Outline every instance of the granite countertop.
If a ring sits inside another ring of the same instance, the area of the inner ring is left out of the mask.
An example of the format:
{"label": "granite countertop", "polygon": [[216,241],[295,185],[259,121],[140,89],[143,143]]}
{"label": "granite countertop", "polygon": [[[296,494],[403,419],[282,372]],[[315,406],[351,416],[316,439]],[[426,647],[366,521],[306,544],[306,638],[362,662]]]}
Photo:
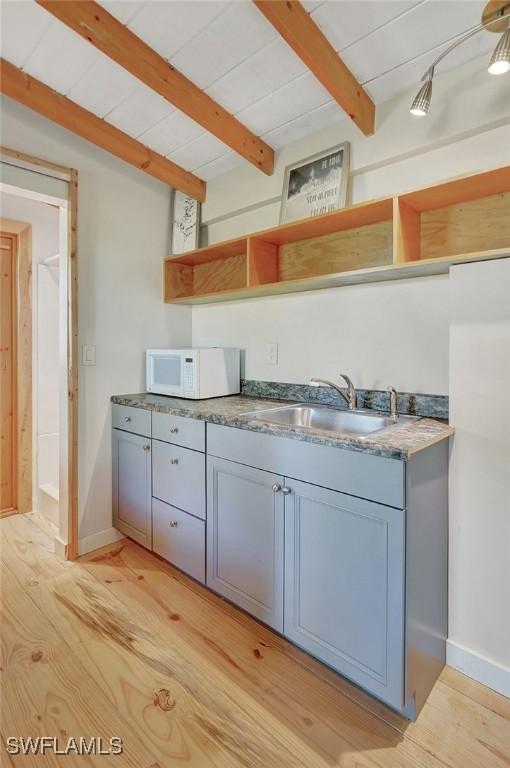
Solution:
{"label": "granite countertop", "polygon": [[446,422],[428,418],[419,418],[414,421],[403,421],[401,426],[390,431],[378,433],[362,438],[354,436],[339,436],[326,431],[285,425],[278,425],[253,419],[247,414],[292,404],[288,401],[252,397],[243,395],[230,396],[197,401],[143,393],[112,396],[111,401],[117,404],[197,419],[221,425],[239,428],[343,449],[347,449],[406,461],[414,454],[433,444],[449,437],[454,431]]}

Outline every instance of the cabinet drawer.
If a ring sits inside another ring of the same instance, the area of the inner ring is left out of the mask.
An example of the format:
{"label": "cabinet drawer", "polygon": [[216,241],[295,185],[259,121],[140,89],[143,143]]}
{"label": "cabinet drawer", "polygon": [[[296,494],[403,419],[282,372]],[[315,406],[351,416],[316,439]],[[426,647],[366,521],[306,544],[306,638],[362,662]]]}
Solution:
{"label": "cabinet drawer", "polygon": [[143,409],[115,404],[112,405],[112,427],[137,434],[149,437],[151,436],[151,412]]}
{"label": "cabinet drawer", "polygon": [[403,461],[281,437],[213,424],[208,424],[208,454],[262,469],[370,500],[403,509],[405,505],[405,469]]}
{"label": "cabinet drawer", "polygon": [[171,415],[164,413],[154,412],[152,417],[153,431],[153,437],[159,440],[179,445],[199,451],[205,451],[205,422],[199,420]]}
{"label": "cabinet drawer", "polygon": [[156,440],[152,441],[153,450],[153,496],[205,520],[205,454]]}
{"label": "cabinet drawer", "polygon": [[200,582],[205,583],[205,523],[198,519],[178,509],[168,505],[154,498],[152,504],[153,532],[153,550],[158,554]]}

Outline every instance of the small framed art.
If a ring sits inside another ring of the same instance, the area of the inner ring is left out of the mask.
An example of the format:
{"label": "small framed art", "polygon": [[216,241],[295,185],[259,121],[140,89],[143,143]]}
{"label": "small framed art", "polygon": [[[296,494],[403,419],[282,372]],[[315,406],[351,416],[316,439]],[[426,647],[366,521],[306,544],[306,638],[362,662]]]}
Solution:
{"label": "small framed art", "polygon": [[287,223],[306,218],[323,214],[345,207],[346,203],[349,172],[349,143],[345,142],[337,146],[314,155],[286,167],[280,214],[280,224]]}
{"label": "small framed art", "polygon": [[195,199],[175,189],[173,196],[172,217],[172,255],[180,255],[196,249],[199,245],[200,211],[200,203]]}

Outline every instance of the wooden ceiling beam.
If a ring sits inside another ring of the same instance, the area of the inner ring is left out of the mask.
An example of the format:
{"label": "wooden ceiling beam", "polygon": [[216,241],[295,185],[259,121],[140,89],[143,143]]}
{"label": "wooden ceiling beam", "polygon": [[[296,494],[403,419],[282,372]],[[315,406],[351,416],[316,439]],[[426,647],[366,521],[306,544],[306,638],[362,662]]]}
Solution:
{"label": "wooden ceiling beam", "polygon": [[274,166],[274,150],[186,77],[100,5],[92,0],[35,0],[45,9],[153,90],[158,93],[217,138],[266,174],[272,175]]}
{"label": "wooden ceiling beam", "polygon": [[171,161],[146,147],[131,137],[77,104],[11,64],[4,59],[0,59],[0,91],[38,113],[143,171],[202,202],[205,200],[206,188],[205,182]]}
{"label": "wooden ceiling beam", "polygon": [[252,0],[258,8],[310,70],[366,136],[374,134],[375,118],[375,106],[373,102],[322,32],[298,0]]}

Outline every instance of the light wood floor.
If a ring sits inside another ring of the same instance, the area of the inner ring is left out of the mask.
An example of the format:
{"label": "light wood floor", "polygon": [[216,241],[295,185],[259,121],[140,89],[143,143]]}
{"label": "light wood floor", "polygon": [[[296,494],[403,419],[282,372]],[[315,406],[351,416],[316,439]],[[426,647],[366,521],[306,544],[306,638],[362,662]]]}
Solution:
{"label": "light wood floor", "polygon": [[214,597],[163,562],[127,540],[73,563],[63,563],[54,556],[51,532],[41,518],[33,514],[0,520],[2,575],[2,607],[1,654],[2,698],[1,728],[2,742],[8,735],[69,737],[120,736],[125,744],[122,757],[1,756],[1,766],[112,766],[140,768],[165,768],[175,766],[230,768],[410,768],[507,768],[510,764],[510,701],[448,668],[444,671],[416,723],[408,723],[241,612]]}

